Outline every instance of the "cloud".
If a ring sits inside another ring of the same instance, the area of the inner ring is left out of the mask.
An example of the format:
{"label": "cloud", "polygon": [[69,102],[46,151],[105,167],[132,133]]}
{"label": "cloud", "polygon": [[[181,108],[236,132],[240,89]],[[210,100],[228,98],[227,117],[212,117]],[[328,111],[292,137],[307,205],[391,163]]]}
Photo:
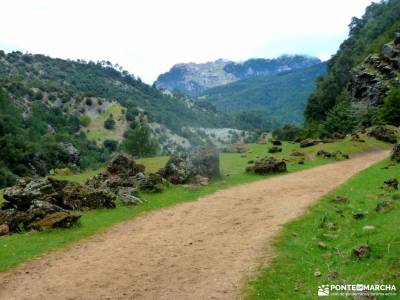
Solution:
{"label": "cloud", "polygon": [[108,60],[121,65],[147,82],[151,82],[161,73],[166,71],[175,63],[192,61],[201,62],[224,58],[235,60],[242,60],[252,57],[270,57],[285,53],[305,53],[318,56],[333,54],[347,34],[347,26],[352,16],[361,16],[370,0],[279,0],[167,0],[145,0],[81,1],[73,0],[66,1],[56,0],[14,0],[2,3],[2,17],[0,21],[0,45],[9,50],[19,50],[50,55],[55,57],[92,60]]}

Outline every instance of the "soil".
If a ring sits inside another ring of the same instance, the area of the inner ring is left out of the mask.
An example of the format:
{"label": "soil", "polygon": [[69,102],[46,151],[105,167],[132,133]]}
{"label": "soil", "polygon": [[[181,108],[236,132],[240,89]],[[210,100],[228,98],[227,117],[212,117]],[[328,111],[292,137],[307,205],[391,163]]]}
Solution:
{"label": "soil", "polygon": [[279,231],[282,225],[302,214],[322,196],[343,183],[359,171],[388,156],[388,151],[376,151],[348,160],[334,163],[295,173],[276,177],[220,191],[191,203],[180,204],[172,207],[144,214],[132,220],[118,224],[106,232],[76,243],[65,249],[52,252],[8,272],[0,274],[0,299],[169,299],[173,300],[202,299],[239,299],[246,277],[253,274],[261,262],[265,262],[273,254],[269,246],[272,239]]}

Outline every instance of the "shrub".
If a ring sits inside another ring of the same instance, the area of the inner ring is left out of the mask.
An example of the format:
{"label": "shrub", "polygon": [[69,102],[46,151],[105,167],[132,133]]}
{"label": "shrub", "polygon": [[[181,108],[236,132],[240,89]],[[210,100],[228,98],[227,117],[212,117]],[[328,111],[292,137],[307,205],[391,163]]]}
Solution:
{"label": "shrub", "polygon": [[81,115],[79,119],[80,121],[80,125],[84,127],[88,127],[89,126],[91,122],[91,118],[89,116],[83,115],[82,116]]}
{"label": "shrub", "polygon": [[117,150],[118,146],[118,142],[114,140],[106,139],[103,143],[103,145],[104,147],[112,152],[115,152]]}
{"label": "shrub", "polygon": [[112,130],[115,129],[116,123],[114,119],[109,117],[104,123],[104,127],[108,130]]}
{"label": "shrub", "polygon": [[159,144],[152,136],[150,128],[146,125],[142,125],[133,130],[131,129],[128,131],[127,136],[123,144],[123,149],[128,153],[134,156],[144,157],[149,156],[156,155],[159,149]]}

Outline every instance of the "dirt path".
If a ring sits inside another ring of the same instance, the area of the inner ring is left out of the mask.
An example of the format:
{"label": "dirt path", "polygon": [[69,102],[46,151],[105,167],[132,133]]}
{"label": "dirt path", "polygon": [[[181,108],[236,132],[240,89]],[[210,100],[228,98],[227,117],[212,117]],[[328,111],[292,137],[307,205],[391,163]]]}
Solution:
{"label": "dirt path", "polygon": [[266,244],[277,232],[281,225],[300,215],[321,196],[344,182],[357,172],[384,158],[388,155],[387,151],[372,152],[347,161],[334,163],[292,174],[273,178],[224,190],[203,198],[198,201],[179,205],[145,214],[133,220],[115,226],[105,233],[75,244],[69,248],[46,255],[11,272],[0,274],[0,299],[155,299],[185,300],[190,299],[234,299],[240,296],[241,280],[253,271],[265,249]]}

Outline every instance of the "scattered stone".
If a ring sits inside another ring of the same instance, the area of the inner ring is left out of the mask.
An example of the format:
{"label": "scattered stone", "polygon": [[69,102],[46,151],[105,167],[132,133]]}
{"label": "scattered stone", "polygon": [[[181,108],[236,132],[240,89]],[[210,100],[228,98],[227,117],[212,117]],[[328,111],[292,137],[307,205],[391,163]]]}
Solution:
{"label": "scattered stone", "polygon": [[398,190],[398,186],[399,184],[398,180],[395,178],[391,178],[385,181],[384,182],[385,186],[389,187],[390,188],[394,188],[392,189]]}
{"label": "scattered stone", "polygon": [[364,258],[368,256],[370,252],[370,247],[366,244],[362,244],[364,245],[355,246],[352,250],[353,255],[359,259],[360,259]]}
{"label": "scattered stone", "polygon": [[325,225],[325,226],[328,230],[335,231],[337,230],[337,223],[335,222],[327,222]]}
{"label": "scattered stone", "polygon": [[347,203],[349,199],[345,196],[338,195],[334,198],[334,202],[339,203]]}
{"label": "scattered stone", "polygon": [[278,146],[274,146],[270,148],[268,152],[271,153],[278,153],[282,152],[282,148],[276,147]]}
{"label": "scattered stone", "polygon": [[264,174],[277,173],[286,172],[287,170],[286,163],[282,160],[276,160],[272,158],[264,158],[262,159],[257,159],[253,166],[250,166],[246,168],[247,173],[248,172],[253,172],[257,174]]}
{"label": "scattered stone", "polygon": [[364,227],[363,225],[363,230],[366,231],[374,231],[376,229],[375,226],[371,225],[365,225]]}
{"label": "scattered stone", "polygon": [[391,158],[397,162],[400,162],[400,144],[396,144],[393,148],[392,154]]}
{"label": "scattered stone", "polygon": [[328,248],[327,247],[327,245],[323,242],[321,242],[318,244],[319,248],[324,249]]}
{"label": "scattered stone", "polygon": [[9,228],[7,224],[1,224],[0,227],[0,236],[2,236],[9,235],[10,233],[10,232]]}
{"label": "scattered stone", "polygon": [[278,140],[273,140],[272,143],[274,146],[282,146],[282,142]]}
{"label": "scattered stone", "polygon": [[351,136],[351,141],[356,142],[365,143],[365,140],[360,138],[360,136],[356,133],[352,133]]}
{"label": "scattered stone", "polygon": [[318,139],[313,139],[310,138],[306,139],[300,142],[300,147],[303,148],[313,146],[321,143],[322,141]]}
{"label": "scattered stone", "polygon": [[323,274],[319,271],[315,271],[314,274],[315,277],[319,277]]}
{"label": "scattered stone", "polygon": [[378,203],[375,209],[376,212],[386,212],[392,210],[394,207],[391,201],[383,201]]}
{"label": "scattered stone", "polygon": [[346,136],[338,132],[336,132],[332,134],[332,138],[335,139],[344,139],[345,137]]}
{"label": "scattered stone", "polygon": [[368,135],[373,137],[379,140],[389,143],[396,144],[397,140],[396,132],[392,129],[387,128],[383,126],[377,126],[368,133]]}
{"label": "scattered stone", "polygon": [[263,138],[264,139],[260,139],[256,141],[256,144],[267,144],[266,140]]}
{"label": "scattered stone", "polygon": [[322,257],[326,259],[330,259],[332,257],[332,253],[331,252],[327,252],[323,254],[322,253]]}
{"label": "scattered stone", "polygon": [[352,214],[353,218],[357,220],[363,219],[365,217],[365,213],[363,212],[356,212]]}
{"label": "scattered stone", "polygon": [[333,271],[329,273],[327,277],[328,281],[334,280],[334,279],[338,278],[338,272],[334,271]]}
{"label": "scattered stone", "polygon": [[319,150],[317,153],[317,156],[328,158],[334,157],[333,156],[333,154],[327,151],[323,150]]}
{"label": "scattered stone", "polygon": [[300,157],[305,156],[304,153],[298,151],[294,151],[289,155],[291,156]]}

